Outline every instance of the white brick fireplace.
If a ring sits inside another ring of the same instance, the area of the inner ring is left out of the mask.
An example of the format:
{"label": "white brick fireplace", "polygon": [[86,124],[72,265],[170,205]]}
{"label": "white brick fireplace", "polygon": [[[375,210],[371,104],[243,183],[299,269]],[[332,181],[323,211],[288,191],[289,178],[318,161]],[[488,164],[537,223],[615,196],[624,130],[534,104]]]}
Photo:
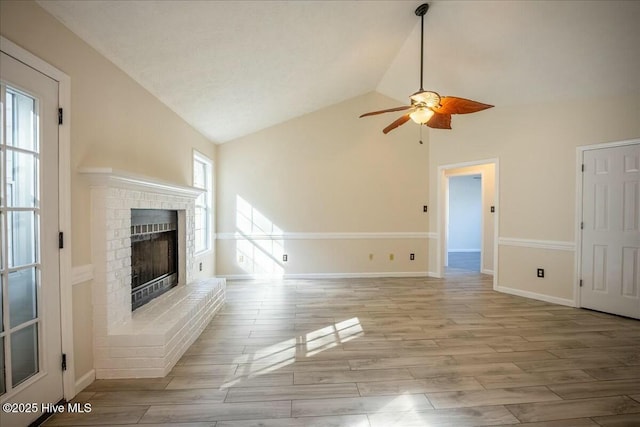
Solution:
{"label": "white brick fireplace", "polygon": [[[214,278],[194,283],[194,222],[195,200],[200,193],[198,189],[170,184],[105,168],[88,168],[80,171],[91,179],[91,232],[93,269],[94,354],[96,378],[132,378],[165,376],[199,335],[224,302],[225,280]],[[174,210],[178,212],[178,286],[132,312],[131,301],[131,209],[155,209]]]}

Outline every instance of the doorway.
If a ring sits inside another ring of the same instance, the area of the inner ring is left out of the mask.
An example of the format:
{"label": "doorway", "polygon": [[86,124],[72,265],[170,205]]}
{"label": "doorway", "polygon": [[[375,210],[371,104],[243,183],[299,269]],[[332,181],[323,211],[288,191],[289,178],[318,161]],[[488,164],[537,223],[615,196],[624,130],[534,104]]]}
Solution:
{"label": "doorway", "polygon": [[481,271],[482,259],[482,185],[481,174],[449,176],[448,181],[447,234],[447,249],[445,267],[451,270],[457,270],[477,272]]}
{"label": "doorway", "polygon": [[[465,258],[477,257],[480,261],[474,261],[478,267],[473,267],[475,271],[493,276],[494,288],[496,282],[497,270],[498,200],[498,159],[492,159],[479,161],[439,166],[438,171],[438,202],[437,221],[438,225],[437,272],[438,277],[444,277],[447,273],[447,267],[452,267],[451,261],[456,265],[456,260],[449,260],[449,254],[457,252],[455,256]],[[469,200],[456,203],[456,188],[459,179],[465,187],[465,180],[470,181],[462,191],[474,193],[473,187],[479,187],[479,202],[477,193]],[[470,220],[466,214],[462,214],[462,222],[456,217],[456,205],[462,205],[462,209],[472,205],[477,207],[475,219]],[[460,235],[467,238],[467,242],[459,240]],[[451,206],[451,192],[452,188],[454,202]],[[450,208],[454,209],[453,215]],[[467,222],[463,222],[466,216]],[[473,227],[473,233],[469,228]]]}

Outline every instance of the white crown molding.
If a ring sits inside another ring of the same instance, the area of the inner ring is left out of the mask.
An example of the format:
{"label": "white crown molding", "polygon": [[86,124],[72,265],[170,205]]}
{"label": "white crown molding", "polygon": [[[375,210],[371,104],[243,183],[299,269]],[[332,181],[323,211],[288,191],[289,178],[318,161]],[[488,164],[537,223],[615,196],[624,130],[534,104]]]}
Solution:
{"label": "white crown molding", "polygon": [[362,239],[424,239],[435,238],[430,235],[435,233],[421,232],[324,232],[326,233],[302,232],[264,233],[249,233],[247,234],[239,232],[224,232],[215,234],[216,240],[314,240],[347,240],[351,239],[355,240]]}
{"label": "white crown molding", "polygon": [[510,238],[500,237],[497,243],[502,246],[512,246],[542,249],[546,249],[564,251],[576,251],[576,246],[575,242],[563,241],[536,240],[530,239]]}
{"label": "white crown molding", "polygon": [[110,168],[86,167],[78,169],[78,172],[87,176],[90,180],[92,186],[111,187],[150,192],[153,192],[161,194],[186,197],[196,199],[204,190],[193,187],[183,186],[140,175],[138,175]]}

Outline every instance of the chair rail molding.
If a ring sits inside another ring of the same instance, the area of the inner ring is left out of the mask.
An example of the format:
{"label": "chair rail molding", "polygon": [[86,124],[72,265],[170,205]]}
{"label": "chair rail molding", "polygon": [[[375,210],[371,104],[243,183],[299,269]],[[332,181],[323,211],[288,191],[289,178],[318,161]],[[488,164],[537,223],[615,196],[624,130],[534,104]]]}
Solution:
{"label": "chair rail molding", "polygon": [[500,237],[498,240],[498,244],[502,246],[512,246],[542,249],[565,251],[576,251],[576,243],[569,241],[558,241],[544,240],[528,239],[516,238]]}
{"label": "chair rail molding", "polygon": [[237,240],[241,239],[258,240],[319,240],[378,239],[433,239],[438,237],[434,233],[426,232],[285,232],[276,234],[266,233],[255,233],[227,232],[222,232],[215,235],[217,240]]}
{"label": "chair rail molding", "polygon": [[71,274],[71,282],[72,286],[78,285],[93,280],[93,265],[91,264],[84,265],[72,267]]}

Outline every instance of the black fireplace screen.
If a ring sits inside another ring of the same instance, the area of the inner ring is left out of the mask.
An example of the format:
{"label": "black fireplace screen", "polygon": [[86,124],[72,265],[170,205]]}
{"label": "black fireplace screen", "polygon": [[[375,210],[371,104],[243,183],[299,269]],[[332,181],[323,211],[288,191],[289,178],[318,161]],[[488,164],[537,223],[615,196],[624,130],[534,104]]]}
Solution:
{"label": "black fireplace screen", "polygon": [[177,212],[168,210],[132,209],[131,214],[131,243],[132,295],[131,299],[133,311],[178,284],[178,277]]}

